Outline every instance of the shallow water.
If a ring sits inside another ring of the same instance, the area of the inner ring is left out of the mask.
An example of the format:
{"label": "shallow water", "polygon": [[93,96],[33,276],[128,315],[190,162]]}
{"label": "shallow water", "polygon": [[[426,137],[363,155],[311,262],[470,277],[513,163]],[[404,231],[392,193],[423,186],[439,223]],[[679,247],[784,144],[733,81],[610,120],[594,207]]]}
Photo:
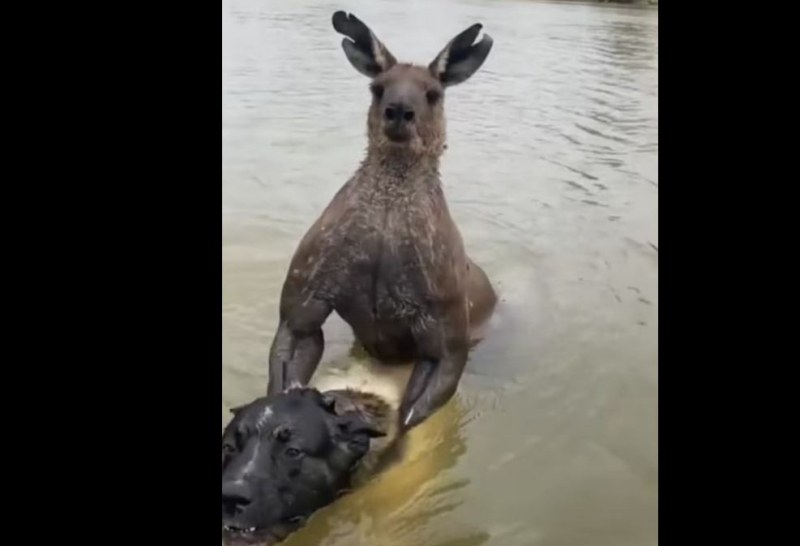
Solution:
{"label": "shallow water", "polygon": [[[449,147],[441,165],[445,191],[471,257],[485,268],[503,298],[485,340],[474,350],[455,401],[413,433],[407,458],[374,482],[321,513],[285,545],[434,545],[649,546],[657,543],[658,443],[657,439],[658,219],[658,24],[657,11],[588,4],[485,0],[409,1],[354,0],[345,4],[290,0],[223,0],[223,426],[229,418],[227,409],[265,392],[268,350],[276,326],[279,292],[291,254],[304,232],[356,167],[364,151],[368,84],[345,60],[329,18],[334,10],[346,8],[367,22],[400,60],[428,62],[451,37],[477,20],[496,41],[484,67],[468,82],[447,92]],[[335,315],[326,324],[326,349],[320,373],[351,365],[352,334]]]}

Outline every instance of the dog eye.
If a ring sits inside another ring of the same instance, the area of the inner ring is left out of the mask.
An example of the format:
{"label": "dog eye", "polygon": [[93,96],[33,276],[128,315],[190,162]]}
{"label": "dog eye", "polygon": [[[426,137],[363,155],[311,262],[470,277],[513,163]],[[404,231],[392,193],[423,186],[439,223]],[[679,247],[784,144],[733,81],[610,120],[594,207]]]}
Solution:
{"label": "dog eye", "polygon": [[301,451],[295,448],[291,447],[287,449],[285,453],[286,453],[287,457],[294,459],[300,458],[301,454],[302,455]]}
{"label": "dog eye", "polygon": [[241,448],[244,444],[249,435],[247,431],[243,429],[235,430],[233,441],[228,445],[235,450]]}
{"label": "dog eye", "polygon": [[222,463],[223,467],[231,461],[236,451],[235,447],[225,442],[222,446]]}

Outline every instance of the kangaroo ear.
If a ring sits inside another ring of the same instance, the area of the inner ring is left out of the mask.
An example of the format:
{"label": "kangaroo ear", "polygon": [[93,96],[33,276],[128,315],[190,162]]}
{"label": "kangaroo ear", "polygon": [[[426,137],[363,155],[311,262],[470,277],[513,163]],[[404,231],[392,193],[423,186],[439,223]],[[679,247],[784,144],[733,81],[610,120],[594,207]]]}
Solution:
{"label": "kangaroo ear", "polygon": [[439,79],[443,86],[450,86],[459,84],[470,78],[481,66],[487,57],[493,45],[493,39],[486,33],[478,43],[474,43],[482,28],[482,24],[476,23],[453,38],[429,65],[430,72]]}
{"label": "kangaroo ear", "polygon": [[335,30],[347,37],[342,40],[342,46],[346,56],[354,68],[364,75],[372,78],[392,67],[397,62],[395,58],[380,41],[367,25],[352,14],[347,14],[343,11],[338,11],[333,14],[332,23]]}

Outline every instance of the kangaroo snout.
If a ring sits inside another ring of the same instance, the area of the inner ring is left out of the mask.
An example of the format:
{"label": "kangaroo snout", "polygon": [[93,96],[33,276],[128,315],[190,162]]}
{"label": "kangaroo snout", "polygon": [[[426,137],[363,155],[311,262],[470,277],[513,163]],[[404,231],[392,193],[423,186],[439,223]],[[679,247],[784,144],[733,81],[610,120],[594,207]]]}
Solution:
{"label": "kangaroo snout", "polygon": [[384,131],[387,137],[392,141],[401,142],[409,140],[411,136],[410,125],[414,122],[415,114],[413,108],[409,105],[401,103],[393,103],[386,106],[384,110]]}
{"label": "kangaroo snout", "polygon": [[388,122],[400,125],[404,123],[411,122],[414,118],[414,111],[412,107],[401,103],[394,103],[386,107],[384,114],[385,118]]}

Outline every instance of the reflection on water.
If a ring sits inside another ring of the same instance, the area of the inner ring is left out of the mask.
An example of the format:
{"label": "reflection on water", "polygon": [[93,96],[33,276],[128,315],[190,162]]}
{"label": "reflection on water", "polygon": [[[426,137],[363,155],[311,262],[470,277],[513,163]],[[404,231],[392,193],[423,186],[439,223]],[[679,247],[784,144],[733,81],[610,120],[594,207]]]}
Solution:
{"label": "reflection on water", "polygon": [[[482,21],[496,45],[479,74],[447,95],[449,147],[441,169],[450,205],[471,256],[486,269],[503,298],[488,335],[473,352],[456,400],[411,435],[403,461],[314,519],[286,545],[494,545],[645,546],[657,544],[658,110],[657,12],[650,10],[567,3],[491,0],[398,1],[354,0],[345,6],[370,24],[398,57],[423,63],[433,57],[450,37],[475,21]],[[279,291],[290,258],[300,237],[356,166],[364,150],[367,83],[345,60],[329,17],[342,4],[305,0],[223,0],[223,425],[228,419],[227,408],[264,393],[267,378],[266,355],[276,326]],[[335,316],[326,325],[327,346],[320,374],[331,374],[364,358],[351,352],[352,334]]]}

